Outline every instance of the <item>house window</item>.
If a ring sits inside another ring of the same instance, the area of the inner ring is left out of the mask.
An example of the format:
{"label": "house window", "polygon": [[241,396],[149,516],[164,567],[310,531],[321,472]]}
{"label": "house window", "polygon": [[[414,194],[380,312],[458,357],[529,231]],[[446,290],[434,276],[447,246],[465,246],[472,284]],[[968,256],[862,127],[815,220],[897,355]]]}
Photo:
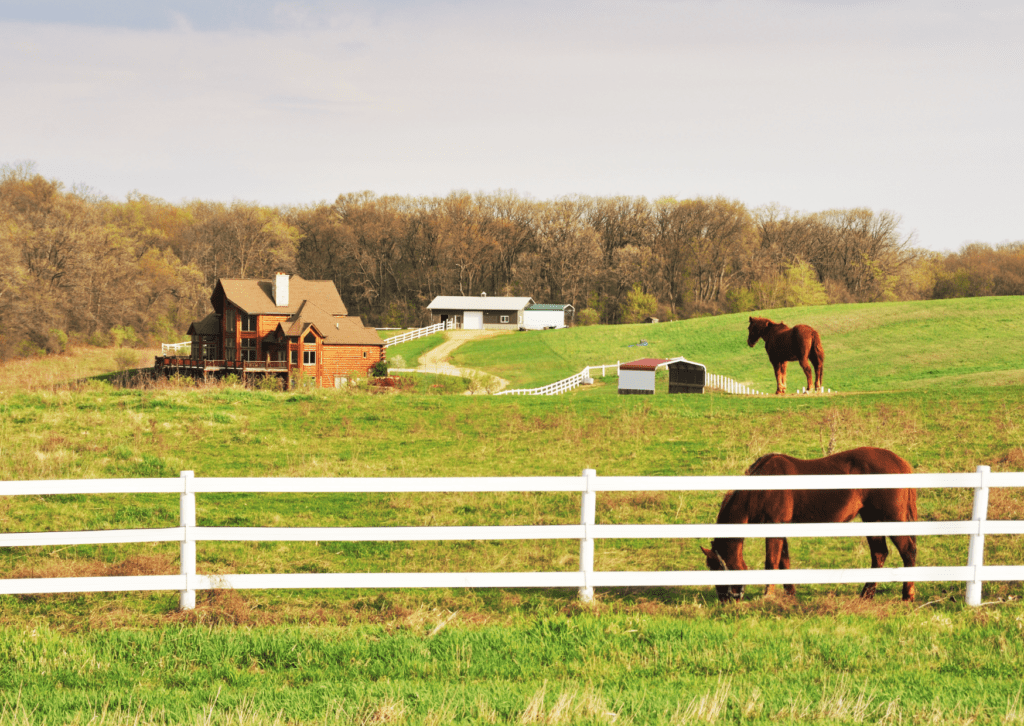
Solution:
{"label": "house window", "polygon": [[303,353],[303,361],[304,365],[315,365],[316,361],[316,350],[304,350]]}
{"label": "house window", "polygon": [[255,338],[243,338],[241,342],[241,360],[253,362],[257,360],[257,342]]}
{"label": "house window", "polygon": [[500,316],[500,322],[506,325],[509,321],[509,316],[507,315],[504,315]]}
{"label": "house window", "polygon": [[290,361],[292,365],[298,365],[298,351],[293,349],[290,353]]}
{"label": "house window", "polygon": [[225,328],[226,332],[231,333],[235,332],[236,322],[236,313],[234,309],[228,308],[225,313]]}
{"label": "house window", "polygon": [[241,317],[241,330],[244,332],[256,332],[256,315],[242,314]]}
{"label": "house window", "polygon": [[367,357],[367,353],[368,352],[364,351],[362,353],[363,358],[365,359]]}
{"label": "house window", "polygon": [[316,344],[316,338],[314,334],[310,331],[303,339],[305,343],[310,344]]}
{"label": "house window", "polygon": [[230,361],[235,361],[235,343],[233,339],[225,342],[224,351],[225,349],[225,360]]}

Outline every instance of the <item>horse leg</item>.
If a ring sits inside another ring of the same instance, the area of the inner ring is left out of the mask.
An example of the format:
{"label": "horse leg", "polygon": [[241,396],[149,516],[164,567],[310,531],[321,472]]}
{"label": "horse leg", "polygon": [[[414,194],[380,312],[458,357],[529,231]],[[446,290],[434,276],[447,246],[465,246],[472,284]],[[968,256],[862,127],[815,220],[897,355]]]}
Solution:
{"label": "horse leg", "polygon": [[[780,561],[780,569],[786,570],[790,569],[790,558],[788,548],[788,540],[784,537],[782,540],[782,549]],[[784,589],[785,593],[790,596],[795,596],[795,586],[792,584],[785,584]]]}
{"label": "horse leg", "polygon": [[[871,556],[871,568],[882,568],[888,555],[888,549],[885,538],[886,537],[870,536],[867,539]],[[870,599],[874,597],[877,583],[871,582],[865,584],[861,594],[861,598]]]}
{"label": "horse leg", "polygon": [[786,386],[786,375],[787,363],[784,361],[779,363],[774,363],[775,372],[777,383],[777,388],[776,395],[781,395],[785,394]]}
{"label": "horse leg", "polygon": [[[917,553],[916,540],[915,536],[892,536],[890,538],[900,554],[903,562],[904,567],[912,567],[916,566],[916,557]],[[904,582],[902,593],[902,598],[904,601],[913,602],[916,596],[915,583],[911,582]]]}
{"label": "horse leg", "polygon": [[805,357],[799,361],[800,365],[804,372],[807,380],[807,388],[808,392],[814,391],[816,389],[812,387],[813,375],[813,370],[807,357]]}
{"label": "horse leg", "polygon": [[[766,556],[765,565],[765,570],[775,570],[780,569],[780,562],[786,549],[786,540],[783,538],[766,538],[765,543]],[[765,596],[769,595],[774,590],[774,585],[770,584],[766,586]],[[788,569],[788,556],[787,559],[787,566],[783,569]]]}

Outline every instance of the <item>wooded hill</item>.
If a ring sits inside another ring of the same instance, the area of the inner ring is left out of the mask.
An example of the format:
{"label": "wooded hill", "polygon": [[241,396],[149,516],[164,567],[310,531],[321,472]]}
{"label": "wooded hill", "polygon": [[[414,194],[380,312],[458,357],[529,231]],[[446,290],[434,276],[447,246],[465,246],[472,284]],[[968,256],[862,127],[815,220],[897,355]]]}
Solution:
{"label": "wooded hill", "polygon": [[753,209],[727,198],[564,197],[541,202],[512,192],[480,193],[454,192],[445,197],[378,196],[370,192],[340,195],[335,201],[279,209],[236,200],[230,204],[198,200],[175,204],[134,192],[120,203],[39,175],[30,164],[0,167],[0,358],[61,352],[71,339],[101,345],[180,340],[189,323],[209,312],[209,295],[216,277],[265,278],[279,271],[335,281],[349,311],[375,327],[412,327],[427,321],[425,305],[437,295],[521,295],[575,306],[577,324],[636,322],[651,314],[663,320],[800,305],[1024,294],[1024,241],[992,245],[975,242],[950,255],[922,250],[897,213],[859,208],[803,213],[773,205]]}

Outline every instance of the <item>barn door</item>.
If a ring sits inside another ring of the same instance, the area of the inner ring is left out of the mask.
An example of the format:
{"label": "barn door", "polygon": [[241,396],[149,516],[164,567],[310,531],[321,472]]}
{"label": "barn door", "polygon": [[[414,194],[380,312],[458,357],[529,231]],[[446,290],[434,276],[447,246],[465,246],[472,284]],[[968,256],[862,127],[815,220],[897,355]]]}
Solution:
{"label": "barn door", "polygon": [[465,311],[464,316],[464,329],[471,330],[483,330],[483,311]]}

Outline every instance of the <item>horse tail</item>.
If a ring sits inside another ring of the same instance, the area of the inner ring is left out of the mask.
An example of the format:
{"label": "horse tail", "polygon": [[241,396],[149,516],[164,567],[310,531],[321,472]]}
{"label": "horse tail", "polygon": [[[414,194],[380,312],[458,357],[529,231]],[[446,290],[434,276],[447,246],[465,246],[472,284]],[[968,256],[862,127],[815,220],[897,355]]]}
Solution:
{"label": "horse tail", "polygon": [[907,505],[907,521],[918,521],[917,496],[917,490],[913,488],[908,488]]}
{"label": "horse tail", "polygon": [[817,330],[813,330],[812,343],[810,354],[812,365],[819,367],[823,367],[825,355],[820,335]]}

